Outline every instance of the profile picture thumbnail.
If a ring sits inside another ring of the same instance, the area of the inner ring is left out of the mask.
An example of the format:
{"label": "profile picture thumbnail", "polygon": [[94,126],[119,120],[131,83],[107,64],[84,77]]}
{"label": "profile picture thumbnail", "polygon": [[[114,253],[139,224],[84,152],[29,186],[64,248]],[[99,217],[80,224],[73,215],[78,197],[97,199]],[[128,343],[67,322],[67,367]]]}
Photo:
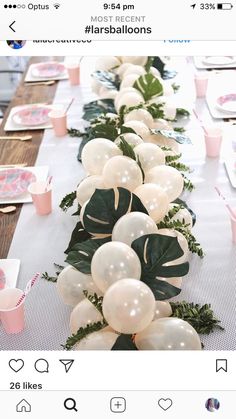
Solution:
{"label": "profile picture thumbnail", "polygon": [[20,40],[7,40],[7,44],[13,49],[17,50],[23,48],[26,43],[26,41]]}
{"label": "profile picture thumbnail", "polygon": [[214,398],[210,398],[206,401],[205,405],[206,409],[210,412],[214,412],[218,410],[219,410],[220,406],[220,402],[216,399]]}

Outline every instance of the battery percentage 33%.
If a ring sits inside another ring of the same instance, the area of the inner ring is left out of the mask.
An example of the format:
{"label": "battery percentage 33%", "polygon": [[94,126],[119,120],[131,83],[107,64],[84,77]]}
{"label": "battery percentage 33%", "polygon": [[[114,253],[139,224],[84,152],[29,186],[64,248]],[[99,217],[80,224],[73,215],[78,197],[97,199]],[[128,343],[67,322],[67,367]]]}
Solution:
{"label": "battery percentage 33%", "polygon": [[201,3],[200,5],[200,9],[203,10],[214,10],[218,7],[216,7],[217,5],[213,3]]}

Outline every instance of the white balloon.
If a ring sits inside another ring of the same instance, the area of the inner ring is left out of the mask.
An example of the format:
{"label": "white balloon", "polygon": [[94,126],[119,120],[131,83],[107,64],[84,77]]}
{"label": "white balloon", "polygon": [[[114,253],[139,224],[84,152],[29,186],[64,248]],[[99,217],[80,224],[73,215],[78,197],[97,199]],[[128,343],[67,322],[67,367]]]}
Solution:
{"label": "white balloon", "polygon": [[151,128],[153,124],[153,118],[151,114],[145,109],[135,109],[137,110],[133,110],[126,114],[124,120],[125,122],[132,121],[139,121],[144,123],[147,127]]}
{"label": "white balloon", "polygon": [[136,135],[138,134],[130,133],[125,133],[127,134],[123,134],[116,138],[115,143],[117,145],[119,145],[121,141],[121,137],[124,138],[124,139],[128,144],[132,146],[136,146],[143,143],[143,141],[140,136]]}
{"label": "white balloon", "polygon": [[121,333],[130,334],[136,333],[145,329],[151,322],[154,316],[155,304],[155,299],[153,294],[149,287],[144,283],[135,279],[122,279],[111,286],[104,295],[103,304],[103,315],[110,326],[115,330]]}
{"label": "white balloon", "polygon": [[112,241],[120,241],[130,246],[134,240],[144,235],[158,233],[157,227],[155,223],[151,217],[143,213],[139,212],[131,212],[121,217],[116,223],[113,229],[112,236]]}
{"label": "white balloon", "polygon": [[174,90],[172,86],[169,82],[164,82],[163,84],[162,82],[163,88],[163,95],[168,97],[169,96],[175,95],[174,94]]}
{"label": "white balloon", "polygon": [[135,65],[142,66],[144,67],[147,62],[148,58],[147,56],[121,56],[120,58],[123,64],[124,63],[130,63]]}
{"label": "white balloon", "polygon": [[121,81],[120,88],[121,90],[126,87],[133,87],[133,86],[135,82],[140,76],[138,74],[134,73],[135,74],[129,74],[123,78],[122,83]]}
{"label": "white balloon", "polygon": [[91,175],[98,175],[102,174],[103,168],[106,162],[111,158],[122,154],[121,150],[111,141],[107,139],[101,138],[97,138],[88,142],[83,148],[81,157],[82,163],[87,173]]}
{"label": "white balloon", "polygon": [[169,266],[178,264],[186,262],[188,258],[189,254],[188,242],[187,241],[183,234],[173,229],[159,229],[158,232],[158,234],[164,235],[177,238],[178,242],[184,253],[181,257],[173,261],[166,263],[165,266]]}
{"label": "white balloon", "polygon": [[151,103],[159,104],[163,104],[162,108],[164,113],[164,119],[173,120],[176,118],[176,107],[174,103],[172,103],[172,102],[168,96],[163,96],[159,97],[155,97],[148,102],[148,104],[153,104]]}
{"label": "white balloon", "polygon": [[154,320],[160,319],[161,318],[170,317],[172,314],[172,309],[170,303],[166,301],[156,301],[155,306],[155,311]]}
{"label": "white balloon", "polygon": [[126,62],[128,63],[124,63],[119,66],[115,71],[116,74],[119,75],[119,76],[122,81],[123,77],[123,76],[125,72],[128,68],[128,67],[133,64]]}
{"label": "white balloon", "polygon": [[[136,92],[132,92],[124,94],[121,97],[118,101],[117,103],[116,110],[119,111],[121,107],[125,106],[128,108],[135,106],[137,106],[145,102],[142,95],[135,88]],[[123,90],[120,91],[123,92]]]}
{"label": "white balloon", "polygon": [[107,188],[122,187],[132,191],[140,185],[142,184],[143,180],[142,173],[140,168],[136,162],[130,158],[125,156],[116,156],[107,161],[104,167],[103,172],[103,179],[104,183]]}
{"label": "white balloon", "polygon": [[[191,230],[193,226],[193,222],[191,214],[188,210],[187,208],[182,208],[170,219],[176,221],[178,220],[185,223],[185,224],[189,224],[189,227],[187,227]],[[169,204],[169,209],[168,211],[174,208],[179,205],[173,204]]]}
{"label": "white balloon", "polygon": [[95,70],[100,71],[106,71],[114,68],[120,65],[121,63],[119,59],[117,57],[113,56],[102,56],[98,58],[95,65]]}
{"label": "white balloon", "polygon": [[96,189],[105,189],[105,185],[104,185],[102,176],[97,175],[94,175],[87,177],[81,181],[81,182],[78,186],[76,196],[77,194],[77,199],[80,205],[82,206],[86,201],[90,200],[91,196],[92,196]]}
{"label": "white balloon", "polygon": [[85,298],[83,291],[87,290],[91,294],[97,293],[101,293],[96,286],[91,276],[90,275],[86,275],[71,266],[67,266],[67,267],[63,269],[60,273],[58,277],[57,284],[57,290],[62,299],[65,304],[73,307],[77,305],[81,301]]}
{"label": "white balloon", "polygon": [[116,97],[114,101],[115,108],[117,109],[119,100],[125,95],[128,93],[132,93],[139,94],[141,99],[142,97],[142,96],[140,92],[136,89],[132,87],[127,87],[125,88],[124,88],[118,92]]}
{"label": "white balloon", "polygon": [[172,318],[163,318],[153,321],[143,332],[139,333],[135,336],[135,342],[139,350],[201,350],[201,342],[199,337],[197,333],[193,327],[187,322],[181,319],[170,317]]}
{"label": "white balloon", "polygon": [[103,319],[101,314],[96,308],[88,299],[84,299],[79,303],[76,306],[73,310],[70,317],[70,330],[71,334],[75,334],[82,327],[86,327],[86,326],[97,322],[101,322]]}
{"label": "white balloon", "polygon": [[154,183],[162,187],[167,194],[170,202],[178,198],[181,194],[183,190],[184,184],[184,180],[182,175],[179,171],[172,167],[164,165],[160,166],[157,166],[151,169],[146,173],[145,178],[145,183]]}
{"label": "white balloon", "polygon": [[129,246],[124,243],[112,241],[104,244],[98,248],[94,255],[92,259],[91,266],[91,273],[95,283],[100,290],[104,292],[114,283],[122,279],[131,277],[132,278],[139,280],[141,276],[141,264],[137,255]]}
{"label": "white balloon", "polygon": [[109,89],[104,86],[101,86],[99,90],[98,95],[101,99],[115,99],[115,98],[117,95],[117,90],[113,89]]}
{"label": "white balloon", "polygon": [[155,144],[145,142],[145,143],[139,145],[134,148],[135,153],[139,158],[142,168],[145,173],[149,170],[156,166],[165,164],[165,155],[161,148]]}
{"label": "white balloon", "polygon": [[160,222],[168,211],[168,205],[169,201],[166,192],[162,188],[154,184],[149,183],[142,185],[135,189],[133,193],[138,196],[148,212],[150,217],[156,222]]}
{"label": "white balloon", "polygon": [[153,129],[164,130],[173,130],[173,128],[170,122],[163,119],[156,119],[153,123],[151,128]]}
{"label": "white balloon", "polygon": [[130,128],[134,130],[136,134],[140,136],[143,140],[146,140],[150,134],[150,130],[149,129],[144,123],[140,121],[135,121],[129,121],[124,124],[124,126]]}
{"label": "white balloon", "polygon": [[99,83],[99,81],[93,78],[92,77],[91,84],[91,88],[94,93],[98,95],[99,93],[99,91],[101,87],[101,83]]}
{"label": "white balloon", "polygon": [[[159,133],[160,134],[149,134],[149,135],[145,137],[145,141],[153,143],[161,147],[170,148],[173,153],[174,151],[174,155],[178,154],[179,150],[179,146],[177,142],[173,139],[172,138],[168,138]],[[170,155],[170,153],[166,155]]]}
{"label": "white balloon", "polygon": [[158,78],[161,83],[162,83],[161,75],[160,73],[155,67],[151,66],[150,68],[150,72],[154,77]]}
{"label": "white balloon", "polygon": [[146,74],[146,70],[141,66],[139,65],[133,65],[129,66],[125,72],[124,71],[123,78],[124,78],[130,74],[137,74],[139,77],[144,75]]}
{"label": "white balloon", "polygon": [[74,348],[76,350],[111,350],[115,343],[118,337],[118,336],[115,332],[107,331],[103,330],[96,332],[92,333],[85,338],[80,341]]}

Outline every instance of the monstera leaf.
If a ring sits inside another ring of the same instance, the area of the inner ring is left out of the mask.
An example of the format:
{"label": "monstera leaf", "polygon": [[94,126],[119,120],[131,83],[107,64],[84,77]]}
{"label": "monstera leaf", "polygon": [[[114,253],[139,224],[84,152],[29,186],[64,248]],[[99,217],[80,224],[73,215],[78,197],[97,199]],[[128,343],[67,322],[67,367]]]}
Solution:
{"label": "monstera leaf", "polygon": [[165,137],[170,139],[174,139],[177,143],[182,144],[191,144],[191,141],[189,137],[178,132],[173,130],[167,130],[151,129],[151,134],[160,134]]}
{"label": "monstera leaf", "polygon": [[84,110],[83,119],[87,121],[91,121],[91,120],[99,117],[107,113],[116,113],[116,111],[114,105],[114,100],[110,99],[102,99],[94,101],[88,103],[84,105]]}
{"label": "monstera leaf", "polygon": [[173,286],[163,281],[158,279],[158,277],[166,278],[177,277],[181,277],[187,274],[189,270],[189,264],[186,262],[178,265],[164,266],[166,263],[171,262],[179,258],[183,255],[183,251],[178,242],[176,237],[165,236],[157,234],[152,234],[148,235],[145,235],[137,239],[132,243],[132,247],[137,254],[141,262],[142,270],[141,280],[147,284],[152,290],[157,300],[163,300],[168,299],[180,293],[180,289]]}
{"label": "monstera leaf", "polygon": [[144,282],[147,284],[152,291],[154,295],[156,300],[164,300],[172,298],[180,294],[181,290],[165,281],[158,279],[146,279]]}
{"label": "monstera leaf", "polygon": [[75,245],[83,242],[89,239],[92,236],[88,233],[87,233],[83,226],[81,222],[78,222],[72,233],[70,241],[68,247],[65,251],[66,255],[67,254],[72,250]]}
{"label": "monstera leaf", "polygon": [[97,124],[92,127],[91,126],[90,135],[91,139],[98,138],[105,138],[110,140],[113,141],[117,138],[119,134],[118,130],[114,124],[102,123],[98,124]]}
{"label": "monstera leaf", "polygon": [[85,230],[92,234],[111,234],[114,226],[118,219],[128,212],[139,211],[147,214],[147,211],[138,197],[126,189],[118,187],[119,188],[105,190],[97,189],[92,196],[85,208],[83,219]]}
{"label": "monstera leaf", "polygon": [[163,94],[163,87],[159,80],[150,73],[148,73],[144,75],[139,77],[134,84],[133,87],[140,91],[146,101],[147,101],[156,96],[164,95]]}
{"label": "monstera leaf", "polygon": [[85,274],[91,274],[91,262],[94,254],[99,247],[103,244],[109,241],[110,241],[110,236],[109,238],[99,239],[90,239],[85,241],[81,243],[76,244],[73,248],[73,250],[69,252],[67,257],[65,261],[69,264],[71,265],[79,271]]}
{"label": "monstera leaf", "polygon": [[100,84],[108,89],[114,90],[118,90],[119,88],[120,82],[119,77],[114,74],[114,73],[107,71],[95,71],[92,75],[92,77],[100,83]]}
{"label": "monstera leaf", "polygon": [[117,339],[111,350],[138,350],[135,344],[132,339],[132,335],[129,335],[121,334]]}

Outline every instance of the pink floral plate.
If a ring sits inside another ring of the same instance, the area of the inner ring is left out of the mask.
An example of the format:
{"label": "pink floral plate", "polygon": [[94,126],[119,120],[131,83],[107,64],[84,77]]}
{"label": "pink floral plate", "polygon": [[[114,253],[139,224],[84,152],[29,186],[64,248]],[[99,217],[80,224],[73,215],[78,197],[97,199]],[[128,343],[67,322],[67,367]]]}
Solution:
{"label": "pink floral plate", "polygon": [[26,126],[32,126],[43,125],[49,122],[49,114],[51,110],[49,107],[43,106],[37,106],[33,105],[35,106],[29,106],[18,111],[12,116],[13,120],[17,125]]}
{"label": "pink floral plate", "polygon": [[26,192],[30,184],[36,181],[36,176],[32,172],[22,169],[15,168],[11,169],[7,169],[0,171],[0,198],[3,199],[16,197]]}
{"label": "pink floral plate", "polygon": [[33,77],[50,78],[56,77],[62,75],[65,71],[65,67],[63,64],[55,62],[46,62],[44,63],[39,63],[32,67],[32,72],[31,72]]}
{"label": "pink floral plate", "polygon": [[5,288],[6,279],[4,271],[0,268],[0,290],[4,288]]}
{"label": "pink floral plate", "polygon": [[231,93],[217,98],[217,104],[218,108],[225,112],[230,112],[235,113],[236,111],[236,93]]}

